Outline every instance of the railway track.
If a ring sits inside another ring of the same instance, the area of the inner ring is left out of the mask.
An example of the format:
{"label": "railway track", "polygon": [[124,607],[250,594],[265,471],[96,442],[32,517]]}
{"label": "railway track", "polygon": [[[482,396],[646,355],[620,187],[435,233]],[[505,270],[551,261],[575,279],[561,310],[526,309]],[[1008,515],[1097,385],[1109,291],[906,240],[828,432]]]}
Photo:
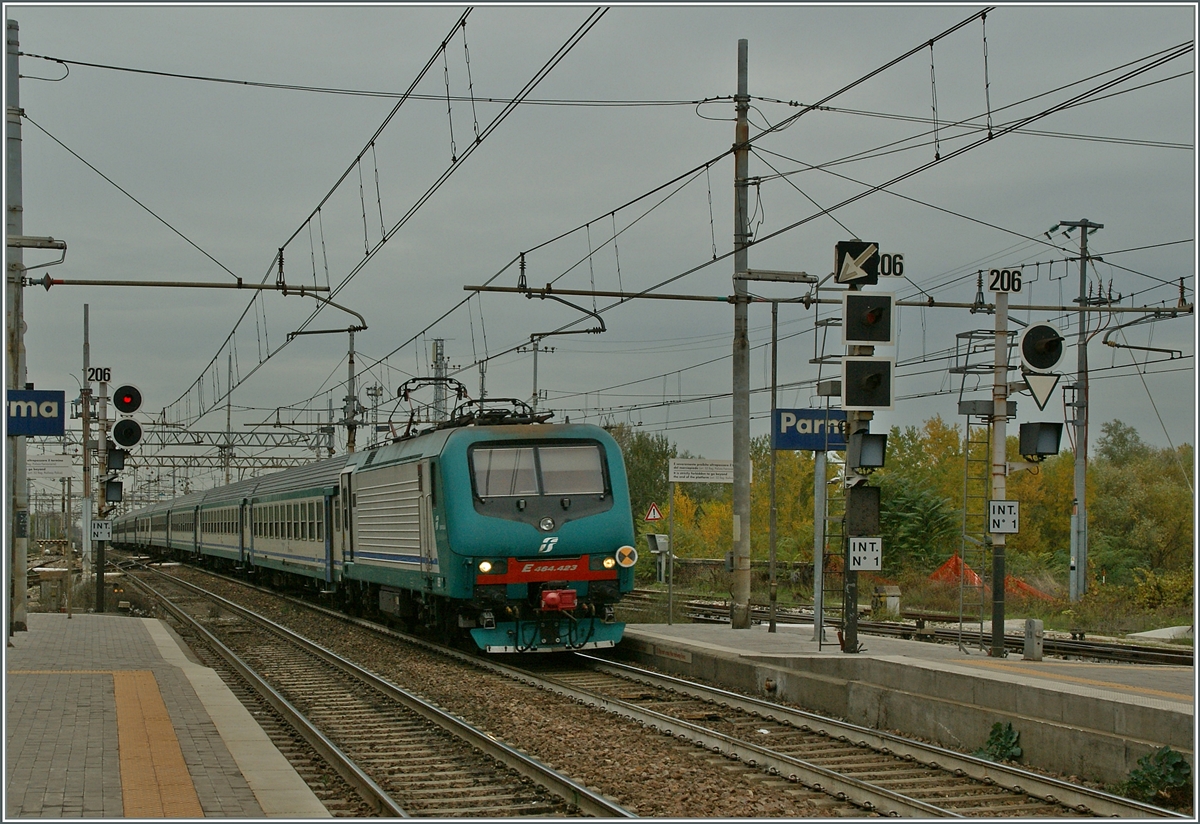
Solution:
{"label": "railway track", "polygon": [[577,816],[628,817],[628,811],[443,710],[249,610],[184,581],[163,575],[159,586],[173,595],[133,578],[237,670],[377,812],[383,815],[437,817],[482,816],[511,817]]}
{"label": "railway track", "polygon": [[[1043,654],[1096,661],[1189,666],[1194,666],[1194,651],[1189,647],[1174,648],[1159,646],[1104,642],[1075,639],[1043,638]],[[957,616],[925,616],[913,624],[860,620],[857,625],[859,633],[906,638],[917,638],[955,644],[960,640],[971,645],[991,645],[991,634],[968,631],[960,633],[958,629],[931,627],[926,624],[936,621],[957,622]],[[688,618],[695,622],[728,623],[729,606],[691,600],[684,603]],[[777,610],[776,623],[812,623],[812,615],[793,610]],[[1021,652],[1024,648],[1024,635],[1005,635],[1004,648],[1010,652]],[[768,608],[752,606],[751,620],[763,624],[769,620]],[[826,626],[836,628],[838,623],[826,621]]]}
{"label": "railway track", "polygon": [[576,665],[546,673],[541,667],[524,670],[523,679],[611,712],[615,712],[749,764],[831,794],[878,814],[910,817],[1027,817],[1116,816],[1124,818],[1185,817],[1164,809],[1082,787],[1005,764],[999,764],[908,739],[642,669],[576,653]]}
{"label": "railway track", "polygon": [[[521,659],[541,666],[516,669],[489,659],[436,648],[442,653],[473,667],[483,667],[540,691],[558,694],[576,703],[633,721],[650,732],[669,736],[677,745],[729,764],[732,769],[757,772],[766,784],[811,798],[820,792],[827,801],[810,801],[816,808],[837,809],[839,804],[868,813],[914,817],[1182,817],[1172,812],[1060,781],[1004,764],[997,764],[858,726],[588,656]],[[392,631],[314,608],[384,635],[396,635]],[[634,746],[622,739],[622,749]]]}

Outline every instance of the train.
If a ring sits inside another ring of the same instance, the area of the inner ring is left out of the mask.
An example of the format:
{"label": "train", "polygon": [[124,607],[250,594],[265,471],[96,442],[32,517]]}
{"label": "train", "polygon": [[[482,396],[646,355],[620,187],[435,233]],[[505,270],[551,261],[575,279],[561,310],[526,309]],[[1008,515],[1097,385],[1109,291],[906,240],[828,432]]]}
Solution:
{"label": "train", "polygon": [[625,624],[616,620],[615,606],[632,588],[637,557],[625,466],[619,445],[604,428],[588,424],[554,423],[510,398],[507,407],[481,404],[419,433],[393,438],[390,443],[155,503],[113,519],[113,545],[156,557],[196,561],[214,569],[244,574],[270,586],[318,594],[346,613],[376,618],[488,653],[521,653],[608,648],[620,642]]}

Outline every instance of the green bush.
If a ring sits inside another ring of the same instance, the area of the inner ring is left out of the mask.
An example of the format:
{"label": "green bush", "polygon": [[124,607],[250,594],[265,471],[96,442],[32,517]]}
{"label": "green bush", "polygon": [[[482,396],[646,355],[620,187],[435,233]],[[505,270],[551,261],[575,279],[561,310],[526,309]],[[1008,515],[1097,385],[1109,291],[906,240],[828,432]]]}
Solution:
{"label": "green bush", "polygon": [[1155,752],[1139,759],[1137,768],[1132,771],[1122,789],[1127,796],[1145,802],[1179,807],[1188,804],[1191,799],[1191,767],[1180,753],[1174,751],[1167,745]]}

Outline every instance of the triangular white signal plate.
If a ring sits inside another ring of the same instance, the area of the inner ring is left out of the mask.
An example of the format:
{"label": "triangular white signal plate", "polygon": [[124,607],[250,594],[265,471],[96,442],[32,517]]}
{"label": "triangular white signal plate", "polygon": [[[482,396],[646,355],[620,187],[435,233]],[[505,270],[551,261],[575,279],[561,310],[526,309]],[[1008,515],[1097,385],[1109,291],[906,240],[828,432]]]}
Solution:
{"label": "triangular white signal plate", "polygon": [[1040,411],[1044,409],[1060,378],[1059,374],[1044,374],[1025,372],[1023,376],[1026,384]]}

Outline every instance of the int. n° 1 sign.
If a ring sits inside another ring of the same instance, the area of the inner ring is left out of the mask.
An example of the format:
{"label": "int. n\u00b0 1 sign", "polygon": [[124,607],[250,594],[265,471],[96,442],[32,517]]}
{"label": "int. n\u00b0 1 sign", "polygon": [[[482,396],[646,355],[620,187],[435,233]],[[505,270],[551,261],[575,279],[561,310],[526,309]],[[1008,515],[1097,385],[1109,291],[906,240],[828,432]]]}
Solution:
{"label": "int. n\u00b0 1 sign", "polygon": [[988,532],[994,534],[1014,534],[1019,532],[1019,501],[991,500],[989,506]]}

